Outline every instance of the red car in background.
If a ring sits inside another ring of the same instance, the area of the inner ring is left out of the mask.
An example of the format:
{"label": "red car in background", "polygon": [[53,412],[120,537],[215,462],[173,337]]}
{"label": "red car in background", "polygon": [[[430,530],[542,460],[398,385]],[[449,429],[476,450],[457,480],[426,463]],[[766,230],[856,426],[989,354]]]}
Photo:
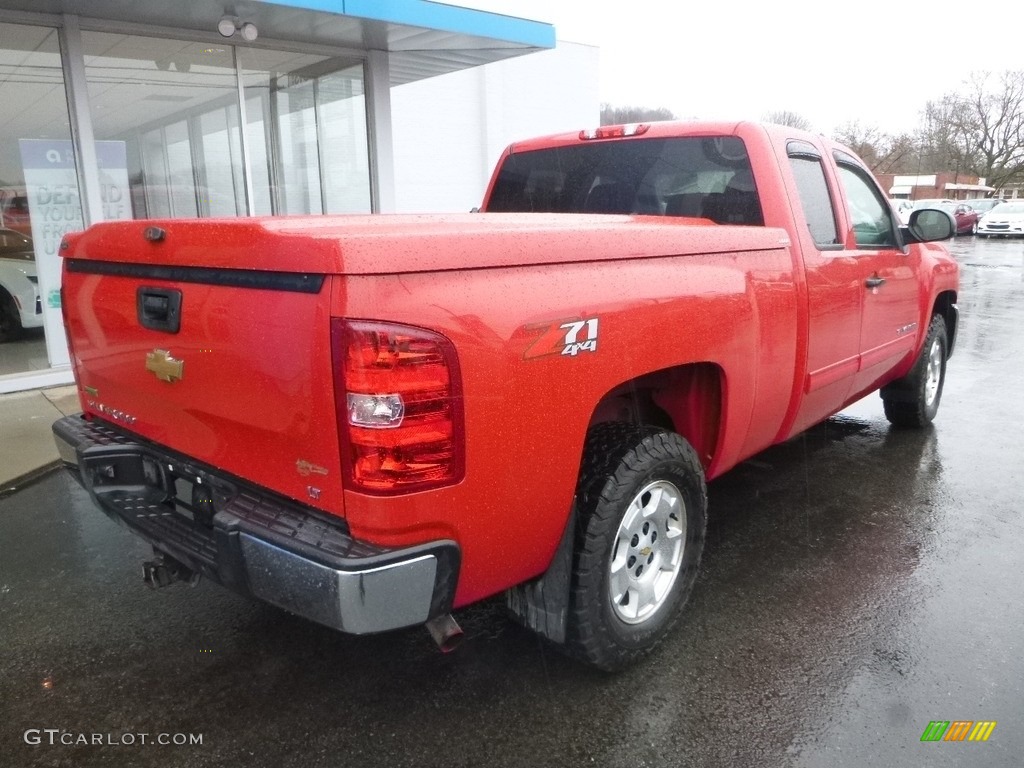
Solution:
{"label": "red car in background", "polygon": [[0,226],[27,236],[31,236],[31,225],[28,199],[24,189],[8,188],[0,188]]}

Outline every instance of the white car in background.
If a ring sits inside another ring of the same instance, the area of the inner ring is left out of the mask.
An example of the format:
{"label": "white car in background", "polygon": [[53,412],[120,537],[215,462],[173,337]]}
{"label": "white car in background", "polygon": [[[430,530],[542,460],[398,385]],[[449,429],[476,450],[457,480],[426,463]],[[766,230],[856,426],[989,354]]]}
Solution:
{"label": "white car in background", "polygon": [[38,286],[33,245],[30,238],[12,229],[0,228],[0,342],[5,342],[18,337],[24,329],[41,327],[43,323],[42,304]]}
{"label": "white car in background", "polygon": [[1024,236],[1024,202],[1004,202],[983,215],[978,223],[977,233],[978,237],[1001,236]]}

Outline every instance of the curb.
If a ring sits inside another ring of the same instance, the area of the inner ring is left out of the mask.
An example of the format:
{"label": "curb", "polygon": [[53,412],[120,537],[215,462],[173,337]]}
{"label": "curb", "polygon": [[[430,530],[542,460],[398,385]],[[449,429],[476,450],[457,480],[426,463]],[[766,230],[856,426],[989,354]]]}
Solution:
{"label": "curb", "polygon": [[61,467],[62,461],[57,459],[29,472],[23,474],[5,483],[3,487],[0,487],[0,500],[23,489],[27,486],[32,484]]}

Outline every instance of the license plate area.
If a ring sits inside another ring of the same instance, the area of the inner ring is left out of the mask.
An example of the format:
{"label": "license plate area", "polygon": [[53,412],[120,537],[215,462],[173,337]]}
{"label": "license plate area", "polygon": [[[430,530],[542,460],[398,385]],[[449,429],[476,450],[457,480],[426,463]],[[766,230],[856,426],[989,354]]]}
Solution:
{"label": "license plate area", "polygon": [[215,509],[213,488],[203,482],[200,476],[187,476],[168,473],[172,479],[173,496],[169,499],[177,513],[207,528],[212,528]]}

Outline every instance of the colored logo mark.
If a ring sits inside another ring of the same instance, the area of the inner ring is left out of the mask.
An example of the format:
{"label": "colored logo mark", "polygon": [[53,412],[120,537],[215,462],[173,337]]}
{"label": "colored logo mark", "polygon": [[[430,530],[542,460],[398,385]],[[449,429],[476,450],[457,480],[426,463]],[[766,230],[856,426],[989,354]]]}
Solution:
{"label": "colored logo mark", "polygon": [[921,737],[921,742],[952,741],[958,742],[967,741],[975,741],[980,742],[987,741],[997,725],[997,721],[931,721],[925,729]]}

